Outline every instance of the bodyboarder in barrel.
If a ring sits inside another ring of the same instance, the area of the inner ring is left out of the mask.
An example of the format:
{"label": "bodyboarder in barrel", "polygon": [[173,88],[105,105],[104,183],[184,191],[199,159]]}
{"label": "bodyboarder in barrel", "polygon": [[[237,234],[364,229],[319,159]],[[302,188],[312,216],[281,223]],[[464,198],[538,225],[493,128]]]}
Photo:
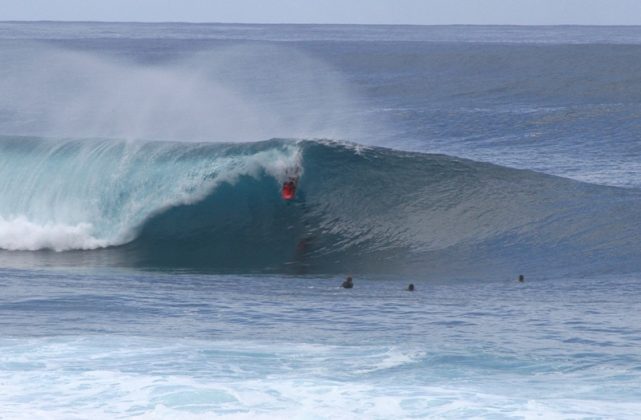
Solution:
{"label": "bodyboarder in barrel", "polygon": [[290,201],[294,199],[296,194],[296,190],[297,178],[294,178],[290,177],[288,181],[284,182],[282,187],[281,194],[282,198],[287,201]]}
{"label": "bodyboarder in barrel", "polygon": [[285,172],[287,179],[282,185],[281,194],[282,199],[286,201],[293,201],[296,197],[297,188],[301,172],[301,168],[298,166],[292,168],[288,168]]}

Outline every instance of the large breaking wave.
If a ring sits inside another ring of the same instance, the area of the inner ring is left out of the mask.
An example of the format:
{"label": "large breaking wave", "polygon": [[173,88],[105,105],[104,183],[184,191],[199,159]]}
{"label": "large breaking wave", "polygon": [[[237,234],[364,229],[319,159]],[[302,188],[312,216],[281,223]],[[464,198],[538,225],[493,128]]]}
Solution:
{"label": "large breaking wave", "polygon": [[[598,186],[547,175],[445,156],[407,152],[326,141],[301,141],[279,140],[229,144],[115,141],[111,140],[48,140],[39,138],[5,137],[0,139],[0,248],[13,251],[35,251],[50,258],[70,259],[96,256],[121,265],[141,267],[201,269],[223,272],[411,272],[446,276],[523,271],[540,272],[626,271],[639,269],[641,221],[641,194],[636,190]],[[279,199],[279,187],[289,169],[302,168],[298,199],[290,204]],[[4,256],[26,253],[2,251]]]}

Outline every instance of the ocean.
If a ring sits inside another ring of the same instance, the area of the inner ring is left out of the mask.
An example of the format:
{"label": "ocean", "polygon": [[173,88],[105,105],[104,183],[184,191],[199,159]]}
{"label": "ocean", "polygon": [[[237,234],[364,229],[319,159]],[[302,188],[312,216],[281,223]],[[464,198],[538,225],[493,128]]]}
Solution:
{"label": "ocean", "polygon": [[[0,419],[159,418],[631,418],[641,417],[641,287],[641,27],[577,27],[291,25],[0,22]],[[293,172],[299,175],[295,200],[283,201],[279,188]],[[354,278],[353,290],[339,287],[348,274]]]}

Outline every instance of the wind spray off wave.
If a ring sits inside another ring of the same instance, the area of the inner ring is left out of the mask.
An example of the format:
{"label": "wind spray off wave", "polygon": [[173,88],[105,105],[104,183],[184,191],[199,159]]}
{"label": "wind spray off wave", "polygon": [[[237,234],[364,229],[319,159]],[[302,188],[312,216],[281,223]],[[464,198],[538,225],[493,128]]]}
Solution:
{"label": "wind spray off wave", "polygon": [[20,135],[78,139],[97,138],[216,142],[257,141],[275,137],[286,138],[337,138],[364,139],[379,124],[366,118],[357,105],[356,96],[337,71],[330,66],[298,50],[270,45],[240,45],[194,50],[182,54],[142,61],[106,53],[99,54],[55,48],[45,44],[31,43],[18,48],[0,49],[0,135]]}

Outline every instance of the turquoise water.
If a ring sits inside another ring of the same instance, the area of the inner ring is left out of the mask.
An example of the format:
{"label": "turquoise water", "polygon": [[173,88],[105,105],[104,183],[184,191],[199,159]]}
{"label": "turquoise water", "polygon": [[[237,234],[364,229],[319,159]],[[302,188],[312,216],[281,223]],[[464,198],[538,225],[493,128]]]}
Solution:
{"label": "turquoise water", "polygon": [[[641,418],[641,328],[638,323],[641,269],[640,113],[641,27],[438,27],[274,25],[39,23],[0,23],[0,280],[0,419],[159,418]],[[292,171],[301,175],[295,202],[280,200],[279,187]],[[351,273],[355,289],[338,287]]]}

